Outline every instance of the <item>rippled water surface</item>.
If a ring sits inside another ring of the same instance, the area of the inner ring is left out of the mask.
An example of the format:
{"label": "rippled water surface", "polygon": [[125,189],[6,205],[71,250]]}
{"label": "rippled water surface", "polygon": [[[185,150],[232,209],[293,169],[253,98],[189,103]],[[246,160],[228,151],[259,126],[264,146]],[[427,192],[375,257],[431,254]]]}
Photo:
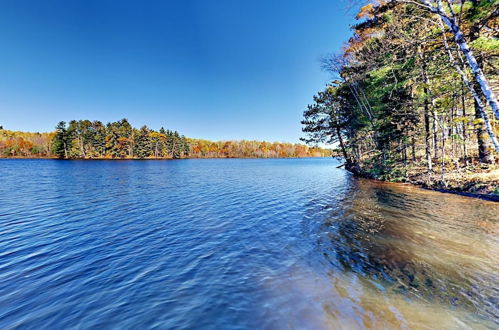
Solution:
{"label": "rippled water surface", "polygon": [[220,160],[135,161],[0,160],[0,328],[41,329],[131,328],[186,329],[327,329],[388,328],[491,329],[499,327],[499,204],[422,190],[411,186],[378,183],[352,178],[331,159]]}

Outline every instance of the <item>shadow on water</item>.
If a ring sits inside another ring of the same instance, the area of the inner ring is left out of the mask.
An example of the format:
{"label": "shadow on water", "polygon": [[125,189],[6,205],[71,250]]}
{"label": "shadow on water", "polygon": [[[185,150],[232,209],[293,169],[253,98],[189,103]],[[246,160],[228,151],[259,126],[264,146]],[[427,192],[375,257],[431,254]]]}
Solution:
{"label": "shadow on water", "polygon": [[397,295],[407,300],[439,305],[451,310],[458,310],[467,315],[499,324],[498,291],[499,284],[498,277],[499,253],[497,235],[499,216],[499,204],[421,190],[414,187],[361,180],[353,180],[350,190],[339,207],[334,209],[325,218],[319,230],[323,233],[318,240],[320,249],[336,271],[356,274],[361,280],[375,286],[383,296]]}

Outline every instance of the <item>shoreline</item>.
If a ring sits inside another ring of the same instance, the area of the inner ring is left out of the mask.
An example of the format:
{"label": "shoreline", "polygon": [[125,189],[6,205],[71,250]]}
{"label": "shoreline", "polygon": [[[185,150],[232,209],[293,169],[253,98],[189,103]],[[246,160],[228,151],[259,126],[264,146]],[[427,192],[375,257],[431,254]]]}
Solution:
{"label": "shoreline", "polygon": [[110,161],[116,161],[139,160],[175,160],[198,159],[295,159],[318,158],[330,158],[330,156],[317,156],[295,157],[194,157],[172,158],[150,158],[152,157],[144,158],[69,158],[47,157],[5,157],[1,156],[0,160],[5,159],[16,159],[49,160],[74,161],[92,161],[96,160],[103,161],[107,160]]}
{"label": "shoreline", "polygon": [[[489,185],[489,191],[491,187],[495,187],[495,191],[499,190],[499,185],[494,185],[494,182],[479,182],[469,185],[467,184],[465,175],[461,175],[460,179],[456,180],[457,187],[453,188],[442,187],[440,182],[436,181],[432,181],[424,177],[426,173],[419,173],[412,177],[409,177],[406,181],[400,182],[382,179],[374,177],[369,173],[367,173],[358,167],[356,168],[345,166],[345,170],[349,172],[356,177],[380,182],[405,184],[415,186],[427,190],[439,192],[441,193],[457,195],[465,197],[475,198],[488,201],[499,202],[499,194],[492,192],[482,193],[470,190],[470,188],[474,188],[476,184],[485,186]],[[497,179],[499,181],[499,175]]]}
{"label": "shoreline", "polygon": [[424,187],[414,183],[407,183],[409,184],[417,186],[423,189],[440,192],[441,193],[452,194],[461,196],[465,197],[476,198],[488,201],[497,202],[499,202],[499,195],[491,194],[484,194],[468,192],[459,191],[440,188],[434,188]]}

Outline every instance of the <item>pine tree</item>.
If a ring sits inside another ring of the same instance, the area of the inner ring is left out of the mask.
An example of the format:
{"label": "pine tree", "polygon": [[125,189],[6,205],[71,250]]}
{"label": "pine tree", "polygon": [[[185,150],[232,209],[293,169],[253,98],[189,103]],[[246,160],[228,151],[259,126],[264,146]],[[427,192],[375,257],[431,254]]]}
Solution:
{"label": "pine tree", "polygon": [[142,159],[151,156],[153,153],[153,142],[150,135],[151,131],[148,127],[144,125],[141,129],[135,132],[134,155],[137,157]]}
{"label": "pine tree", "polygon": [[64,121],[60,121],[56,127],[56,133],[52,141],[52,151],[57,157],[62,158],[68,158],[68,152],[71,146],[71,142],[66,128],[66,124]]}

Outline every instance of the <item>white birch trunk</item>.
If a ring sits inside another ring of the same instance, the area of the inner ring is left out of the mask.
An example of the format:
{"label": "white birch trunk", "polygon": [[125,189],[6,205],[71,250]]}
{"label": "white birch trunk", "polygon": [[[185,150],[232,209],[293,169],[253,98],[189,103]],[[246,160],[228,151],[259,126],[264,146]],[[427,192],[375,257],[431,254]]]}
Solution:
{"label": "white birch trunk", "polygon": [[495,149],[498,154],[499,152],[499,143],[494,133],[487,114],[485,110],[485,107],[474,87],[468,79],[465,73],[456,61],[448,45],[443,24],[441,18],[440,22],[444,43],[446,49],[450,60],[452,64],[460,75],[464,84],[473,96],[476,102],[481,116],[484,121],[486,129],[493,143]]}
{"label": "white birch trunk", "polygon": [[461,31],[460,28],[456,22],[454,17],[449,17],[442,8],[441,0],[437,0],[437,6],[431,4],[429,0],[419,0],[424,3],[425,7],[440,17],[450,30],[454,37],[454,39],[459,48],[464,55],[476,81],[480,87],[484,96],[496,117],[499,119],[499,103],[486,78],[478,64]]}

